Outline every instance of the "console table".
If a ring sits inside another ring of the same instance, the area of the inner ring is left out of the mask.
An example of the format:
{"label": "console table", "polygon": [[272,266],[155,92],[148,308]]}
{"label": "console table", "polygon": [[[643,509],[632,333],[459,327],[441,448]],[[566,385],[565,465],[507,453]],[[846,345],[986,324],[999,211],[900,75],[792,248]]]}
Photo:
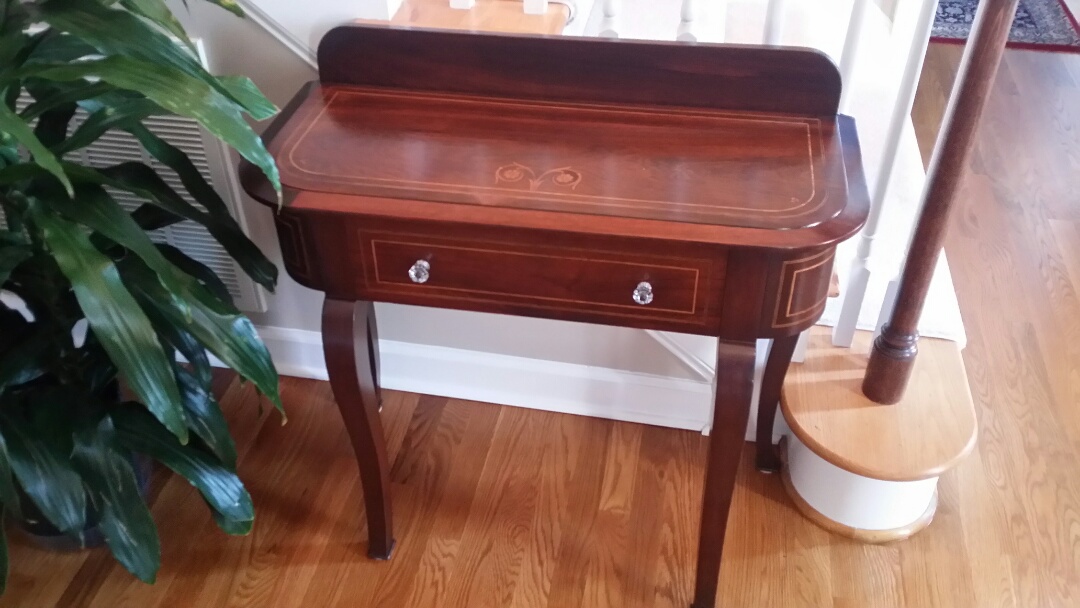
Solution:
{"label": "console table", "polygon": [[274,209],[284,264],[294,280],[326,294],[322,330],[330,381],[359,463],[369,534],[369,556],[389,560],[394,544],[388,462],[379,412],[379,353],[373,302],[390,302],[718,336],[714,417],[708,453],[693,608],[714,606],[727,519],[751,404],[755,339],[774,338],[762,387],[758,431],[758,467],[777,467],[770,435],[782,381],[799,333],[820,317],[828,292],[836,243],[856,233],[867,215],[867,196],[853,120],[836,114],[841,82],[835,66],[820,53],[799,49],[634,42],[576,38],[523,37],[349,25],[328,32],[318,50],[320,80],[303,88],[264,134],[280,168],[285,194],[281,208],[267,180],[248,163],[240,171],[245,190]]}

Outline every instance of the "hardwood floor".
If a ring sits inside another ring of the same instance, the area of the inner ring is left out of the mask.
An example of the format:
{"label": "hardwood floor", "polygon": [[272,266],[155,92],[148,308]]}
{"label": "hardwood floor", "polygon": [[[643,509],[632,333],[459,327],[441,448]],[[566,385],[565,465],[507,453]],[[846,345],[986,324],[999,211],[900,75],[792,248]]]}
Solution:
{"label": "hardwood floor", "polygon": [[[196,491],[184,482],[159,476],[153,489],[154,514],[161,531],[164,564],[156,586],[139,584],[100,550],[83,554],[47,554],[12,534],[12,580],[0,606],[40,607],[313,606],[591,608],[686,607],[690,599],[705,442],[695,433],[431,397],[388,392],[384,410],[392,456],[398,547],[390,563],[367,560],[357,471],[327,383],[285,378],[282,388],[291,419],[284,428],[247,385],[231,384],[223,402],[241,454],[241,471],[257,503],[258,521],[250,537],[230,538],[217,531]],[[980,436],[976,452],[942,479],[939,514],[928,529],[904,543],[868,547],[833,536],[797,515],[778,478],[752,471],[753,454],[746,445],[721,577],[719,604],[728,607],[926,608],[1069,607],[1080,603],[1080,56],[1009,51],[983,126],[965,197],[947,246],[970,339],[964,358],[979,412]],[[932,46],[915,117],[924,144],[932,139],[960,53],[954,46]]]}

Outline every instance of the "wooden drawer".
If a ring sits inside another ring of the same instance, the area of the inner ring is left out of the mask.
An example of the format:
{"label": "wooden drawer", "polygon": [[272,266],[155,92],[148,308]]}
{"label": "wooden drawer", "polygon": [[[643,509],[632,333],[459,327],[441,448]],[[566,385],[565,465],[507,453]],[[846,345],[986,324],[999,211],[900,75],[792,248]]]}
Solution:
{"label": "wooden drawer", "polygon": [[[669,319],[698,324],[710,313],[709,293],[718,297],[724,260],[670,257],[612,250],[575,248],[524,243],[452,238],[420,234],[376,233],[361,231],[360,239],[364,271],[364,291],[373,299],[490,310],[493,304],[511,307],[516,314],[525,309],[583,311],[626,317]],[[410,276],[410,269],[426,265],[427,279],[420,283]],[[646,305],[635,301],[635,290],[641,300],[652,299]],[[538,312],[537,316],[561,316]]]}

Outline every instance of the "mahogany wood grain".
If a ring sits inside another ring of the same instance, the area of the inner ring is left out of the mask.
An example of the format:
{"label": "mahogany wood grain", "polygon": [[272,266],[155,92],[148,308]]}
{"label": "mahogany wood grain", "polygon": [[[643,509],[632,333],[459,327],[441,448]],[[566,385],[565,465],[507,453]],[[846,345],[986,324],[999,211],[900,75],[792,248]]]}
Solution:
{"label": "mahogany wood grain", "polygon": [[982,3],[978,10],[966,45],[963,59],[930,165],[922,204],[898,287],[895,306],[879,337],[875,340],[862,389],[867,397],[880,404],[895,404],[901,400],[911,375],[918,350],[918,324],[936,265],[976,140],[975,137],[983,110],[992,88],[1011,30],[1019,0]]}
{"label": "mahogany wood grain", "polygon": [[759,396],[756,429],[756,466],[759,471],[773,473],[780,471],[781,462],[772,440],[777,410],[781,396],[778,389],[782,388],[800,334],[788,336],[774,339],[770,347],[762,382],[762,390]]}
{"label": "mahogany wood grain", "polygon": [[378,380],[373,376],[377,357],[373,356],[379,347],[372,341],[369,328],[374,325],[372,302],[336,300],[328,297],[324,301],[322,337],[328,373],[340,411],[357,457],[363,486],[369,537],[368,555],[376,559],[389,559],[394,547],[389,472],[385,438],[378,410]]}
{"label": "mahogany wood grain", "polygon": [[753,373],[755,358],[755,344],[751,342],[729,342],[721,340],[718,345],[715,383],[716,387],[712,428],[709,443],[698,551],[694,599],[690,608],[710,608],[715,605],[719,574],[729,513],[742,451],[743,439],[748,420],[753,388]]}
{"label": "mahogany wood grain", "polygon": [[329,31],[319,44],[318,55],[321,83],[384,87],[407,90],[448,92],[541,100],[699,107],[811,115],[836,115],[841,87],[839,70],[825,54],[811,49],[620,40],[579,37],[480,35],[451,31],[357,25],[344,25]]}

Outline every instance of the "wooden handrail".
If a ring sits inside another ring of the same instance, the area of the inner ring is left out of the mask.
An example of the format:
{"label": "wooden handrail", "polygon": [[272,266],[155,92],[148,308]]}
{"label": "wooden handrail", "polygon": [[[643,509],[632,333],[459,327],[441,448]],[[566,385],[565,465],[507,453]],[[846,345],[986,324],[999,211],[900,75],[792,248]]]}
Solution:
{"label": "wooden handrail", "polygon": [[998,70],[1016,12],[1018,0],[984,0],[978,8],[932,159],[920,212],[898,288],[896,305],[890,318],[874,344],[862,386],[865,396],[878,403],[894,404],[900,401],[909,380],[917,352],[918,324],[947,229],[973,146],[980,117]]}

